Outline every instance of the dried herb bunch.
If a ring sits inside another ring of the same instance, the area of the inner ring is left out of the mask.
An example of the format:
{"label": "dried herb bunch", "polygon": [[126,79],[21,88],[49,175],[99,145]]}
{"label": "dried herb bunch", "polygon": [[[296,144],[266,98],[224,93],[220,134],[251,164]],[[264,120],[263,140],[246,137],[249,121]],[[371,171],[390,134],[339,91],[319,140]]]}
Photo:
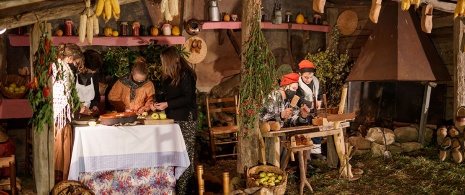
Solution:
{"label": "dried herb bunch", "polygon": [[340,31],[336,25],[332,30],[331,37],[331,45],[323,52],[319,52],[314,54],[308,53],[305,58],[314,63],[316,67],[316,71],[315,75],[318,79],[323,93],[327,94],[328,100],[327,98],[328,107],[335,107],[339,104],[342,88],[349,73],[354,63],[348,63],[349,57],[346,49],[346,53],[338,55],[337,51],[338,47],[338,43],[340,35]]}
{"label": "dried herb bunch", "polygon": [[[243,135],[247,135],[250,131],[255,130],[259,115],[259,112],[264,102],[266,102],[269,93],[277,88],[277,82],[275,66],[276,62],[273,54],[270,50],[260,26],[260,13],[255,13],[250,22],[251,26],[250,35],[245,43],[245,50],[243,53],[244,62],[241,74],[240,103],[239,113],[240,125],[244,125],[240,129],[247,132]],[[256,3],[255,6],[259,6]]]}

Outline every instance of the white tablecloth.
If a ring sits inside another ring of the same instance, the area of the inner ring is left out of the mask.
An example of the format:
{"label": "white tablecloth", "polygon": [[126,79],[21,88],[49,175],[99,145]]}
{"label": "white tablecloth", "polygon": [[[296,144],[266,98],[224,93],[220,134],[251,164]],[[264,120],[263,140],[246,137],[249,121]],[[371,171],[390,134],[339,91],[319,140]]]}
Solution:
{"label": "white tablecloth", "polygon": [[178,179],[190,164],[183,137],[180,128],[178,124],[169,124],[167,125],[148,125],[126,126],[106,126],[100,125],[93,127],[85,126],[79,127],[75,127],[75,136],[71,160],[70,171],[68,179],[73,180],[79,180],[79,173],[86,172],[90,172],[127,169],[132,168],[144,168],[164,166],[175,166],[175,178]]}

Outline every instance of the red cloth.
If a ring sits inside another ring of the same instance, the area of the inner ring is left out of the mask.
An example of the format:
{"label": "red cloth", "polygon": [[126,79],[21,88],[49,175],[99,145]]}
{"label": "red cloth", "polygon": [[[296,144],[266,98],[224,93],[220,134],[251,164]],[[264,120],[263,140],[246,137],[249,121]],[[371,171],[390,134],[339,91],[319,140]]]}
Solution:
{"label": "red cloth", "polygon": [[303,60],[297,65],[299,65],[299,69],[302,69],[311,68],[315,69],[315,65],[311,62],[308,60]]}
{"label": "red cloth", "polygon": [[291,73],[289,74],[283,75],[281,79],[280,86],[281,87],[285,85],[291,84],[293,83],[297,83],[299,78],[299,74],[295,73]]}
{"label": "red cloth", "polygon": [[[13,141],[11,140],[13,139],[9,139],[8,141],[1,143],[0,144],[0,157],[10,157],[10,156],[15,154],[15,146]],[[10,173],[10,170],[7,166],[6,168],[2,168],[0,171],[0,177],[9,177]]]}

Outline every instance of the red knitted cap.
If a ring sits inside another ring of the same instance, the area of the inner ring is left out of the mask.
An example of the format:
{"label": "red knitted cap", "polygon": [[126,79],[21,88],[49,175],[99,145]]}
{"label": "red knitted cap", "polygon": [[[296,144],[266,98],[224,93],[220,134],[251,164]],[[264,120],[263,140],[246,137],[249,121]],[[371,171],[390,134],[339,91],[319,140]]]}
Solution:
{"label": "red knitted cap", "polygon": [[288,85],[293,83],[297,83],[299,78],[299,74],[295,73],[288,73],[290,74],[283,75],[281,79],[280,86],[281,87],[285,85]]}

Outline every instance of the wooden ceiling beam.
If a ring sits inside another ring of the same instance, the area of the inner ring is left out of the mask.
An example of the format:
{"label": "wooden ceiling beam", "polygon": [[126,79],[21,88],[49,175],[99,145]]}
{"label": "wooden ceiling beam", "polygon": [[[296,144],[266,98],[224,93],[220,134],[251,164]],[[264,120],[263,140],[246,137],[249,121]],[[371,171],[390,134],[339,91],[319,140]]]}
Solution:
{"label": "wooden ceiling beam", "polygon": [[[15,16],[10,16],[0,19],[0,29],[6,28],[11,29],[32,24],[33,24],[39,21],[51,20],[58,19],[80,14],[84,10],[85,6],[84,1],[81,3],[71,4],[69,5],[33,12],[26,13]],[[139,2],[141,0],[119,0],[121,6],[122,5],[135,2]],[[35,1],[31,0],[29,1]],[[34,0],[37,1],[39,0]]]}
{"label": "wooden ceiling beam", "polygon": [[31,4],[43,2],[48,1],[46,0],[19,0],[15,1],[4,1],[0,2],[0,8],[6,8],[22,6]]}

